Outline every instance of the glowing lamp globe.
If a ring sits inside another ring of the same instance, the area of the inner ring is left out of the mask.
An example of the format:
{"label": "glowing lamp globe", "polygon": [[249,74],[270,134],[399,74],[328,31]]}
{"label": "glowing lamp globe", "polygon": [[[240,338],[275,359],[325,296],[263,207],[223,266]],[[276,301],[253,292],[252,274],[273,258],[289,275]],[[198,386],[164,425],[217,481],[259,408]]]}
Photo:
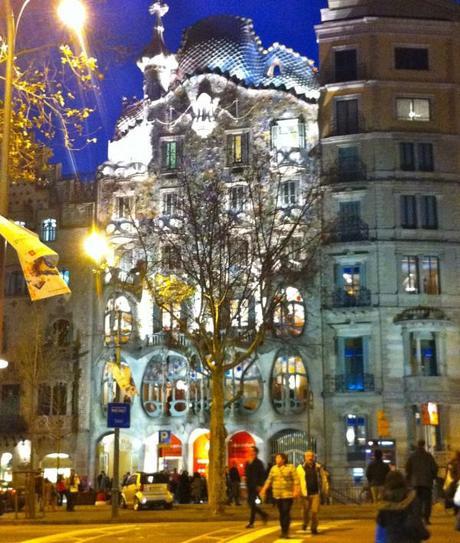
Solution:
{"label": "glowing lamp globe", "polygon": [[6,369],[8,366],[9,365],[7,360],[3,359],[0,359],[0,369]]}
{"label": "glowing lamp globe", "polygon": [[86,10],[84,4],[79,0],[62,0],[59,5],[57,11],[59,17],[64,24],[79,33],[82,30],[86,20]]}
{"label": "glowing lamp globe", "polygon": [[94,231],[84,240],[84,248],[85,252],[92,260],[96,262],[100,262],[104,260],[108,260],[111,254],[111,250],[108,242],[104,234]]}

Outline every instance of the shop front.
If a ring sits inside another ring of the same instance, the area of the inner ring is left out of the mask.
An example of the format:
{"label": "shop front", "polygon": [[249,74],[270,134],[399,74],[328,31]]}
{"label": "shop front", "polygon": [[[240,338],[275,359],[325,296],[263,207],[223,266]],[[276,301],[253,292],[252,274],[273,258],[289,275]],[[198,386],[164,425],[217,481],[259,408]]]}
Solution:
{"label": "shop front", "polygon": [[232,435],[229,440],[227,449],[228,455],[228,467],[232,467],[235,463],[241,476],[244,475],[245,465],[249,458],[249,455],[252,447],[256,446],[256,443],[253,437],[246,431],[241,431]]}

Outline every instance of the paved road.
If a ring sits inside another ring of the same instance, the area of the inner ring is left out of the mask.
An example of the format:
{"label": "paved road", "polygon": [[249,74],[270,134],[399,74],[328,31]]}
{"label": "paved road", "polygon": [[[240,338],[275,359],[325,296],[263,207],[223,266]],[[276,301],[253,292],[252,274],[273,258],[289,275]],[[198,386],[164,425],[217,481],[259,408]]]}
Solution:
{"label": "paved road", "polygon": [[[151,543],[280,543],[286,541],[279,538],[279,526],[274,520],[266,526],[261,525],[251,530],[246,529],[241,521],[199,523],[187,522],[99,525],[2,525],[0,520],[0,543],[9,543]],[[374,539],[374,522],[369,519],[352,519],[348,520],[326,520],[321,523],[319,537],[300,531],[300,523],[294,522],[292,526],[290,543],[302,543],[317,539],[322,543],[349,543],[353,542],[372,543]],[[460,532],[453,532],[453,518],[442,513],[436,515],[433,519],[431,543],[460,543]]]}

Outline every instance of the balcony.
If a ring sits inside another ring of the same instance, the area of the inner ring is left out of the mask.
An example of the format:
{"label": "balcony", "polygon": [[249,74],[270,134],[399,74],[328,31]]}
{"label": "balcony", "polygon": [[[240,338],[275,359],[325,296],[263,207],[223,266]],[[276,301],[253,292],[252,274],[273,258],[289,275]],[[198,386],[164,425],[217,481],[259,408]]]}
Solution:
{"label": "balcony", "polygon": [[355,115],[350,114],[346,120],[341,119],[340,121],[336,115],[332,123],[330,136],[341,136],[346,135],[357,134],[362,133],[366,131],[366,125],[364,116],[359,113]]}
{"label": "balcony", "polygon": [[365,163],[360,160],[355,160],[339,164],[338,161],[331,167],[323,172],[323,179],[326,184],[346,183],[363,181],[367,180],[367,169]]}
{"label": "balcony", "polygon": [[369,226],[360,217],[352,216],[350,217],[341,217],[334,221],[330,227],[326,228],[327,234],[327,243],[337,243],[361,241],[369,241]]}
{"label": "balcony", "polygon": [[332,307],[365,307],[371,305],[371,294],[370,290],[364,287],[361,287],[349,292],[342,287],[336,289],[332,296]]}
{"label": "balcony", "polygon": [[358,374],[344,374],[326,375],[324,382],[324,394],[345,393],[376,392],[374,376],[375,375],[367,373],[360,373]]}
{"label": "balcony", "polygon": [[321,83],[325,85],[326,84],[360,81],[368,79],[368,73],[367,66],[362,63],[357,63],[359,64],[344,66],[343,68],[333,67],[325,68],[321,70],[320,75]]}

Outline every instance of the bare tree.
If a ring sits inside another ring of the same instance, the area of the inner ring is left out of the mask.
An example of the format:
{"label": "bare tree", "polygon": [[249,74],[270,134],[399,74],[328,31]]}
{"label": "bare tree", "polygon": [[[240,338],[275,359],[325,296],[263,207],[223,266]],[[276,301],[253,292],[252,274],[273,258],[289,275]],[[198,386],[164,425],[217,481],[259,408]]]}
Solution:
{"label": "bare tree", "polygon": [[154,301],[169,318],[172,328],[185,334],[197,355],[194,369],[205,373],[209,379],[211,392],[209,471],[209,501],[212,512],[223,511],[225,495],[225,445],[226,433],[224,415],[227,404],[239,399],[243,390],[243,378],[236,396],[229,399],[225,389],[225,373],[243,363],[246,372],[254,362],[256,353],[270,332],[277,333],[277,323],[290,319],[285,303],[285,285],[301,282],[303,287],[311,281],[315,271],[316,253],[320,238],[320,190],[314,170],[293,185],[274,168],[269,156],[260,154],[253,157],[253,164],[235,185],[229,175],[215,169],[187,168],[179,183],[180,189],[164,208],[150,188],[136,201],[136,219],[131,222],[135,231],[129,247],[141,252],[144,281]]}

